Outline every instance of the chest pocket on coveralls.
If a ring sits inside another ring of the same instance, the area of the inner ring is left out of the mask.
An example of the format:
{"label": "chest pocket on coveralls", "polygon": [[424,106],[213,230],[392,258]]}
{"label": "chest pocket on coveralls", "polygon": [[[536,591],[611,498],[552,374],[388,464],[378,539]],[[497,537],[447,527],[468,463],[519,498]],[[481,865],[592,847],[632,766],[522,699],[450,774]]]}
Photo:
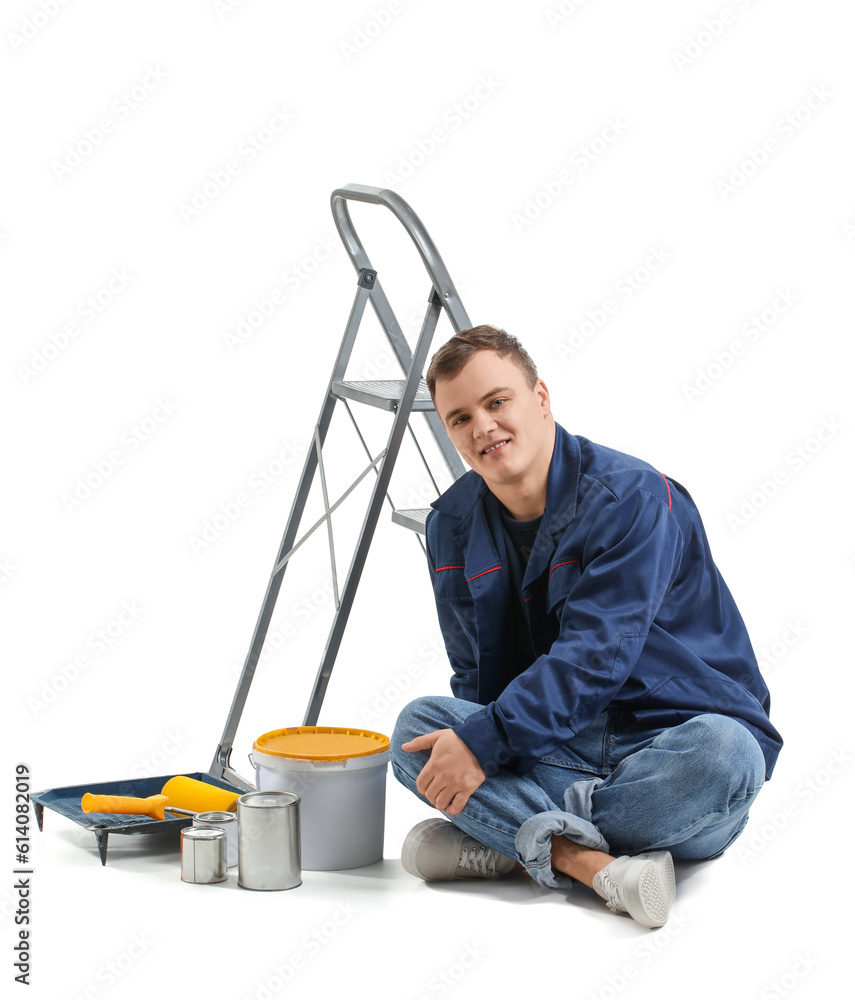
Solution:
{"label": "chest pocket on coveralls", "polygon": [[438,568],[435,573],[434,588],[435,601],[439,604],[448,604],[452,608],[459,627],[473,645],[476,645],[478,632],[474,606],[474,599],[468,583],[464,566],[454,566],[446,568]]}
{"label": "chest pocket on coveralls", "polygon": [[465,568],[461,565],[439,568],[435,571],[434,590],[436,600],[443,602],[454,602],[473,603],[473,596],[466,578]]}

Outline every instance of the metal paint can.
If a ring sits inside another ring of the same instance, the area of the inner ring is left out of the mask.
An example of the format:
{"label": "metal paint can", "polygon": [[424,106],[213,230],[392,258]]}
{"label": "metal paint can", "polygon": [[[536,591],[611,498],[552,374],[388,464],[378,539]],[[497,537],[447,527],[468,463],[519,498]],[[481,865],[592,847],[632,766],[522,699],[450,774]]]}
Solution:
{"label": "metal paint can", "polygon": [[222,829],[226,835],[226,861],[227,867],[232,867],[238,864],[238,833],[237,814],[225,811],[214,810],[195,814],[193,821],[193,826],[201,828],[215,828]]}
{"label": "metal paint can", "polygon": [[283,890],[301,885],[300,820],[300,797],[290,791],[250,791],[237,799],[239,862],[238,882],[241,887],[256,890]]}
{"label": "metal paint can", "polygon": [[181,829],[180,847],[181,861],[181,879],[186,882],[201,884],[209,884],[222,882],[227,878],[226,863],[226,834],[222,829],[191,827]]}

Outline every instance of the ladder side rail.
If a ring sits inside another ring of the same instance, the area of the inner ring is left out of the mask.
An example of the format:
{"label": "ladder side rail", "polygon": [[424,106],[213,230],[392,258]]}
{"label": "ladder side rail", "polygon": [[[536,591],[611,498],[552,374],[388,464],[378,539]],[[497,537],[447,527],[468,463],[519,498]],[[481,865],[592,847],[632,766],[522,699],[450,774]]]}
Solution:
{"label": "ladder side rail", "polygon": [[[378,280],[371,302],[376,314],[396,355],[403,372],[409,372],[412,362],[412,353],[405,339],[392,309]],[[434,411],[424,411],[424,416],[441,455],[452,477],[456,480],[466,471],[457,451],[449,439],[440,419]],[[428,299],[428,310],[435,292],[433,288]],[[459,327],[464,330],[469,325],[468,317],[465,317],[467,326]]]}
{"label": "ladder side rail", "polygon": [[385,457],[375,484],[345,584],[342,590],[340,606],[335,615],[307,708],[303,725],[312,726],[316,724],[370,546],[400,446],[404,436],[430,344],[440,313],[441,303],[437,294],[433,292],[389,436]]}
{"label": "ladder side rail", "polygon": [[292,549],[316,472],[318,460],[316,441],[324,442],[337,400],[332,391],[332,384],[344,376],[359,326],[376,280],[376,273],[366,267],[360,273],[358,286],[333,371],[315,428],[315,435],[309,447],[287,524],[277,554],[247,654],[220,741],[208,772],[213,777],[226,777],[226,770],[234,774],[229,766],[229,759],[237,729],[248,695],[278,597],[287,563],[279,567],[280,560]]}
{"label": "ladder side rail", "polygon": [[[354,429],[369,460],[372,461],[373,457],[369,448],[354,416],[351,408],[346,398],[342,398],[341,401],[344,405],[353,425]],[[389,492],[388,488],[385,495],[393,514],[396,508]],[[376,476],[379,476],[380,471],[375,465],[374,469]]]}
{"label": "ladder side rail", "polygon": [[423,415],[434,438],[442,456],[452,476],[455,480],[459,478],[466,472],[466,468],[453,444],[450,440],[439,416],[435,411],[424,411]]}
{"label": "ladder side rail", "polygon": [[[342,398],[341,402],[344,404],[353,424],[358,437],[370,461],[372,457],[371,454],[356,421],[346,398]],[[385,497],[392,511],[392,519],[394,520],[396,509],[388,489],[386,489]],[[419,452],[421,454],[421,449],[409,423],[408,428]],[[422,550],[426,553],[426,549],[421,537],[417,535]],[[421,457],[427,468],[432,480],[433,480],[433,475],[423,456]],[[375,466],[374,472],[379,476],[380,470]],[[440,493],[438,487],[436,492]]]}
{"label": "ladder side rail", "polygon": [[329,545],[334,602],[336,609],[339,604],[338,577],[335,557],[334,534],[329,500],[321,444],[318,428],[316,425],[314,436],[314,443],[317,456],[324,508],[327,524],[328,541]]}

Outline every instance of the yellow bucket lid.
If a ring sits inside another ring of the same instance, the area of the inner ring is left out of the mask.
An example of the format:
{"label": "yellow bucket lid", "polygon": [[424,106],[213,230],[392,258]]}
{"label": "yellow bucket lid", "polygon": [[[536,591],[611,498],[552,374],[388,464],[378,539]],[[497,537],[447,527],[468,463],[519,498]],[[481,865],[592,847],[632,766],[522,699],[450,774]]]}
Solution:
{"label": "yellow bucket lid", "polygon": [[390,740],[387,736],[367,730],[335,727],[301,726],[275,730],[258,737],[253,746],[253,750],[279,757],[317,761],[336,761],[382,753],[390,748]]}

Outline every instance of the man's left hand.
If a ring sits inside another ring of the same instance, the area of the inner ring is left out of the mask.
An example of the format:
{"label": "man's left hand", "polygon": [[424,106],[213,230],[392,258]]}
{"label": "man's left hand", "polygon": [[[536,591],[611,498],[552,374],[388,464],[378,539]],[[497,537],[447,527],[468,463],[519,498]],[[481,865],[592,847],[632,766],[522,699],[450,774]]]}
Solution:
{"label": "man's left hand", "polygon": [[401,746],[407,752],[430,750],[430,757],[420,773],[416,783],[417,790],[437,809],[449,815],[456,815],[462,811],[470,797],[485,780],[486,776],[477,759],[464,742],[450,728],[421,735]]}

